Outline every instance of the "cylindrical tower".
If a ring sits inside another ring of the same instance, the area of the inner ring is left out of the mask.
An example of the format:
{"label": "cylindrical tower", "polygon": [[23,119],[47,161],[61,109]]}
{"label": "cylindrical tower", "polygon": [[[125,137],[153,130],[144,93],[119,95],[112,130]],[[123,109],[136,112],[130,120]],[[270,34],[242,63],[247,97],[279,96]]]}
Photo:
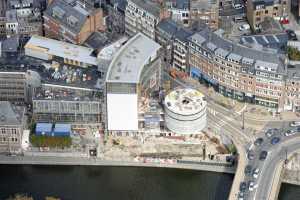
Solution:
{"label": "cylindrical tower", "polygon": [[165,115],[165,124],[167,128],[177,134],[196,134],[200,133],[200,131],[204,129],[206,125],[206,109],[207,103],[205,100],[204,95],[200,92],[196,90],[192,89],[178,89],[171,92],[166,96],[164,101]]}

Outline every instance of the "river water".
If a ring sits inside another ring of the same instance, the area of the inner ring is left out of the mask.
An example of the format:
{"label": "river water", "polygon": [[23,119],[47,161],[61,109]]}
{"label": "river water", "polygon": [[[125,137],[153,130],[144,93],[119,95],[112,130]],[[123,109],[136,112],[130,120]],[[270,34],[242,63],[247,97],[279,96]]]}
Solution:
{"label": "river water", "polygon": [[[35,198],[35,200],[41,200],[46,196],[50,196],[59,197],[63,200],[194,200],[223,200],[227,199],[233,179],[233,175],[229,174],[196,171],[175,169],[153,168],[121,167],[78,166],[42,166],[20,165],[0,165],[0,199],[3,200],[12,195],[18,193],[25,193]],[[284,185],[280,195],[280,199],[285,200],[300,200],[300,192],[299,187],[291,188],[291,185]],[[295,195],[299,197],[294,199]]]}

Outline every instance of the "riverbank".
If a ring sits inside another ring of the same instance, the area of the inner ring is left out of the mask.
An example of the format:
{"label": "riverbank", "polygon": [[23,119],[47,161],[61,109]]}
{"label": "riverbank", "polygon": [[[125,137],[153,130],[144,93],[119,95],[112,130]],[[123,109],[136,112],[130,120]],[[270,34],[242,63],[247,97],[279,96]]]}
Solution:
{"label": "riverbank", "polygon": [[235,174],[236,168],[229,165],[223,163],[205,162],[192,163],[190,162],[182,163],[184,162],[178,163],[174,163],[170,164],[166,163],[159,163],[151,162],[147,163],[141,162],[136,162],[125,160],[120,161],[106,160],[101,159],[97,158],[82,158],[60,157],[32,156],[8,156],[0,155],[0,164],[6,164],[19,165],[17,164],[26,165],[62,165],[85,166],[113,166],[136,167],[153,167],[166,168],[185,169],[201,171],[206,171]]}

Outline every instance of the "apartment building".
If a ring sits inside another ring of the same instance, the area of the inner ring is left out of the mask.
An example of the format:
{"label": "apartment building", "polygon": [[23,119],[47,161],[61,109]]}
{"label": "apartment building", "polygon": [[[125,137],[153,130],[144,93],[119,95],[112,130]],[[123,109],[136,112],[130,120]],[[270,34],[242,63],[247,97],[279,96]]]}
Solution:
{"label": "apartment building", "polygon": [[189,53],[190,75],[196,79],[206,83],[214,87],[219,92],[226,96],[240,100],[283,110],[284,108],[285,76],[286,78],[285,58],[283,55],[261,51],[253,49],[233,43],[206,29],[198,33],[196,33],[189,38]]}
{"label": "apartment building", "polygon": [[171,19],[165,19],[158,23],[158,24],[156,28],[156,37],[155,41],[161,45],[162,46],[163,58],[166,63],[171,66],[173,61],[173,49],[175,34],[178,30],[178,26],[175,21],[174,21]]}
{"label": "apartment building", "polygon": [[192,35],[193,33],[193,32],[186,29],[180,28],[175,33],[173,48],[173,64],[172,66],[177,69],[184,72],[188,72],[188,37]]}
{"label": "apartment building", "polygon": [[214,29],[218,29],[219,25],[219,0],[209,0],[211,1],[205,0],[190,0],[190,23],[196,22],[200,22],[205,24],[209,26],[210,28]]}
{"label": "apartment building", "polygon": [[141,32],[150,38],[154,40],[155,40],[155,30],[157,25],[162,19],[167,18],[171,15],[170,14],[162,5],[162,4],[149,0],[128,0],[128,3],[126,7],[125,16],[125,33],[130,36],[132,36],[139,32]]}
{"label": "apartment building", "polygon": [[119,33],[121,34],[125,33],[125,12],[127,4],[127,1],[125,0],[111,0],[109,4],[106,6],[108,11],[107,20],[106,19],[107,29],[115,33]]}
{"label": "apartment building", "polygon": [[34,1],[32,0],[14,0],[12,1],[8,1],[6,13],[5,18],[5,29],[7,37],[12,37],[10,36],[18,35],[22,37],[28,37],[32,35],[42,35],[42,23],[41,10],[38,8],[34,6]]}
{"label": "apartment building", "polygon": [[38,73],[29,69],[25,67],[15,66],[1,66],[0,69],[0,101],[8,101],[20,104],[27,103],[31,103],[32,89],[40,84],[40,77]]}
{"label": "apartment building", "polygon": [[171,15],[171,19],[178,23],[182,24],[184,26],[188,26],[190,21],[190,0],[166,0],[165,2],[164,0],[165,7],[170,11]]}
{"label": "apartment building", "polygon": [[285,92],[286,97],[285,101],[286,110],[290,110],[299,112],[300,110],[300,66],[298,65],[294,66],[288,66],[288,72],[286,82],[286,94]]}
{"label": "apartment building", "polygon": [[6,101],[0,101],[0,152],[13,153],[20,153],[21,151],[22,140],[23,132],[24,129],[26,124],[25,109],[24,107],[12,105],[10,102]]}
{"label": "apartment building", "polygon": [[253,30],[258,30],[260,29],[260,25],[267,17],[272,18],[276,20],[282,20],[289,17],[288,16],[290,11],[290,1],[288,0],[251,0],[247,1],[246,9],[247,18],[250,25]]}
{"label": "apartment building", "polygon": [[70,42],[76,44],[82,44],[93,32],[97,31],[101,31],[105,30],[104,21],[104,14],[102,9],[90,4],[86,1],[80,0],[74,0],[70,1],[62,0],[52,0],[45,11],[43,16],[44,20],[44,26],[45,36],[51,38]]}

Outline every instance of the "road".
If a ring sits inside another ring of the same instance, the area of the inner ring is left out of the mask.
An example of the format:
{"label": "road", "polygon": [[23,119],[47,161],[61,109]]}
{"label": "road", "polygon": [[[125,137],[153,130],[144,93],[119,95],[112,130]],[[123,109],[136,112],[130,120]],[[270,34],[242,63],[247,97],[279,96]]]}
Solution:
{"label": "road", "polygon": [[[245,116],[245,121],[253,123],[268,122],[260,134],[264,141],[260,146],[252,145],[255,139],[254,135],[251,136],[247,130],[242,129],[242,119],[241,112],[234,112],[219,105],[203,91],[202,92],[207,96],[208,108],[208,126],[220,135],[225,135],[231,139],[237,147],[239,155],[239,161],[229,199],[238,199],[239,192],[239,186],[242,181],[247,182],[247,188],[243,195],[244,197],[239,199],[267,200],[267,199],[275,199],[280,186],[280,178],[281,170],[280,165],[285,158],[287,154],[300,149],[300,132],[293,136],[284,137],[283,133],[291,128],[288,121],[273,121],[257,119]],[[245,176],[244,171],[246,164],[250,165],[254,168],[260,168],[260,173],[257,180],[254,178],[251,171],[250,175]],[[194,86],[177,79],[170,77],[175,83],[183,87],[188,87],[198,89],[198,88]],[[269,138],[265,135],[265,131],[271,128],[278,128],[278,133]],[[267,160],[263,161],[259,160],[259,154],[264,150],[268,152]],[[247,160],[246,153],[248,149],[252,150],[255,156],[253,160]],[[249,192],[248,187],[249,181],[253,181],[255,185],[254,191]],[[275,137],[280,137],[280,142],[274,145],[270,143],[271,139]]]}
{"label": "road", "polygon": [[[287,155],[299,149],[300,149],[300,134],[299,132],[292,136],[284,136],[284,132],[293,128],[289,126],[289,122],[272,122],[267,125],[265,129],[277,127],[280,130],[272,136],[268,138],[262,131],[261,138],[263,138],[263,142],[260,146],[252,145],[249,149],[253,152],[254,156],[254,160],[248,160],[248,164],[253,168],[251,169],[259,168],[260,172],[257,179],[254,178],[252,174],[246,176],[244,180],[248,185],[249,181],[253,181],[256,186],[252,192],[248,191],[248,188],[244,194],[247,197],[243,199],[261,200],[262,199],[267,200],[276,198],[277,192],[279,191],[280,183],[281,168],[280,164],[286,159]],[[266,160],[263,161],[259,159],[259,156],[262,151],[267,151],[268,153]],[[271,144],[271,140],[275,137],[280,137],[280,142],[276,144]]]}

